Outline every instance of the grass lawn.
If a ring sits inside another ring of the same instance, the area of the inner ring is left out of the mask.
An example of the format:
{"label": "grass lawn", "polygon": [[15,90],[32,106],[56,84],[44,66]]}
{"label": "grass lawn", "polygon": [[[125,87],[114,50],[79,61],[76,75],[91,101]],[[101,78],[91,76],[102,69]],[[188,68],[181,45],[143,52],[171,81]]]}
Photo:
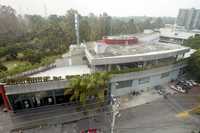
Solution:
{"label": "grass lawn", "polygon": [[13,75],[26,71],[37,68],[41,66],[43,66],[53,63],[56,59],[60,57],[60,55],[56,55],[58,56],[51,56],[45,57],[40,61],[42,62],[38,63],[34,64],[34,65],[27,61],[20,61],[16,60],[10,61],[6,61],[2,63],[4,65],[9,69],[3,73],[0,73],[0,78],[3,78],[4,77]]}
{"label": "grass lawn", "polygon": [[12,70],[13,69],[19,65],[25,65],[29,63],[25,61],[21,61],[13,60],[14,61],[9,61],[3,62],[3,66],[4,65],[9,69],[7,70]]}

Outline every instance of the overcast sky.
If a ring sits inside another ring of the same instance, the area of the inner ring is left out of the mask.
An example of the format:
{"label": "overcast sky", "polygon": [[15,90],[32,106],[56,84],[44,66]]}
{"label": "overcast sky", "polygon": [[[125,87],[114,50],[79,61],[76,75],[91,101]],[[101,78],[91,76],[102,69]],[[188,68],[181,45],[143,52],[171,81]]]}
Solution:
{"label": "overcast sky", "polygon": [[97,15],[103,12],[107,13],[111,16],[145,16],[143,15],[150,16],[172,16],[176,17],[178,13],[178,9],[181,8],[200,8],[200,0],[0,0],[0,4],[9,5],[16,9],[17,13],[24,14],[36,14],[45,15],[45,6],[48,15],[51,14],[56,14],[61,15],[65,14],[68,9],[72,8],[78,10],[80,14],[84,15],[88,15],[91,12]]}

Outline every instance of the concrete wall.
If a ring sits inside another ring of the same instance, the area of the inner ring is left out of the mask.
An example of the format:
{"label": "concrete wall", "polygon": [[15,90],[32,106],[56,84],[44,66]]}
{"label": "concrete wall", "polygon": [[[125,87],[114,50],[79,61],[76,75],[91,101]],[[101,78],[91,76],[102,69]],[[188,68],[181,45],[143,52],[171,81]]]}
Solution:
{"label": "concrete wall", "polygon": [[[152,88],[158,85],[162,85],[167,83],[171,81],[173,79],[177,79],[181,66],[177,66],[171,67],[173,66],[167,66],[169,67],[158,68],[160,69],[149,70],[141,72],[138,72],[126,74],[120,74],[112,78],[111,83],[111,91],[112,95],[116,96],[120,96],[128,94],[133,91],[137,91],[149,88]],[[132,80],[132,86],[124,88],[116,88],[116,84],[120,81],[125,81],[127,80]],[[146,77],[150,77],[149,83],[139,84],[139,80]],[[167,77],[161,78],[161,74],[168,72],[169,72],[169,75]],[[147,74],[144,74],[145,73]]]}
{"label": "concrete wall", "polygon": [[131,55],[115,56],[108,57],[96,58],[93,57],[87,49],[86,51],[86,55],[91,65],[97,65],[114,64],[118,64],[127,63],[138,62],[154,60],[161,59],[165,58],[174,57],[178,55],[181,55],[186,53],[189,52],[190,49],[188,48],[182,48],[180,49],[179,49],[163,51],[154,52],[141,54]]}

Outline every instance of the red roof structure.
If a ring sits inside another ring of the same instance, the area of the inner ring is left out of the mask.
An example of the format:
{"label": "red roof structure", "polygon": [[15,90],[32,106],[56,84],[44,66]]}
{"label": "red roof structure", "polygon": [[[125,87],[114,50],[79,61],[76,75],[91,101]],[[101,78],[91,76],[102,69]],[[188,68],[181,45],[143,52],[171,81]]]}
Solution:
{"label": "red roof structure", "polygon": [[129,45],[130,44],[134,44],[138,43],[138,39],[136,37],[130,36],[132,37],[120,38],[115,38],[103,37],[103,39],[97,42],[100,42],[104,44],[113,45],[117,45],[118,44],[123,45],[124,44]]}

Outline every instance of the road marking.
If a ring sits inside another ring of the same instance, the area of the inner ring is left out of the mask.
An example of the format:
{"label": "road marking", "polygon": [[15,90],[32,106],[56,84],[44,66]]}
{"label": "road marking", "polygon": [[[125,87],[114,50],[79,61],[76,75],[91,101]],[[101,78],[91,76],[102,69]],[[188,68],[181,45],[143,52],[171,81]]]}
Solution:
{"label": "road marking", "polygon": [[194,107],[191,109],[181,112],[176,115],[176,117],[183,118],[188,118],[190,115],[190,113],[196,113],[200,112],[200,105],[199,105],[195,107]]}
{"label": "road marking", "polygon": [[183,112],[181,112],[176,115],[176,117],[183,118],[188,118],[190,116],[189,112],[185,111]]}

